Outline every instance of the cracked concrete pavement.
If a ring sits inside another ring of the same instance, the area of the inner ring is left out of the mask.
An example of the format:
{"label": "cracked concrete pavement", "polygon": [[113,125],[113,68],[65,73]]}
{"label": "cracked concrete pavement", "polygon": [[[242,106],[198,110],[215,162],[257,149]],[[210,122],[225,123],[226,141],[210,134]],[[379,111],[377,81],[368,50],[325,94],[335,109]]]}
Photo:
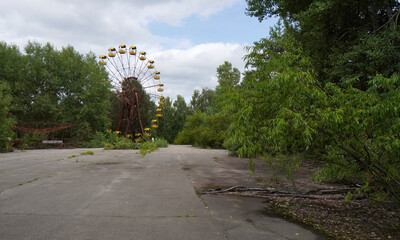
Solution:
{"label": "cracked concrete pavement", "polygon": [[[262,199],[239,197],[224,195],[204,195],[198,194],[211,186],[256,185],[256,181],[249,179],[246,164],[237,159],[231,167],[220,163],[217,159],[227,156],[227,151],[199,149],[188,146],[178,146],[172,145],[167,148],[160,149],[143,157],[135,150],[71,149],[31,150],[0,154],[0,239],[173,239],[308,239],[323,239],[323,237],[308,229],[280,218],[269,216],[264,209]],[[80,154],[89,150],[94,152],[93,156]]]}

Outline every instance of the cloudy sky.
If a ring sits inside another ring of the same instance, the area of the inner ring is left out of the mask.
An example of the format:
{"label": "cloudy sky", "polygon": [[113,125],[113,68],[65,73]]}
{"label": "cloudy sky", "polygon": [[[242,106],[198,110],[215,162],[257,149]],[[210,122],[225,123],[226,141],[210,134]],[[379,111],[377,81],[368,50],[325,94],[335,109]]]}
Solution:
{"label": "cloudy sky", "polygon": [[156,68],[161,74],[162,81],[165,85],[165,95],[174,98],[179,94],[189,101],[194,89],[200,89],[204,87],[213,88],[217,85],[216,68],[225,61],[229,61],[243,72],[244,65],[242,58],[246,53],[243,46],[248,46],[262,37],[266,37],[270,27],[277,21],[271,20],[260,24],[257,19],[245,15],[246,0],[116,0],[112,1],[96,0],[1,0],[0,6],[0,41],[17,45],[22,49],[29,40],[44,43],[49,42],[59,49],[67,45],[71,45],[78,51],[82,53],[93,52],[97,55],[106,54],[109,47],[118,47],[119,44],[136,45],[140,51],[146,51],[149,59],[154,59]]}

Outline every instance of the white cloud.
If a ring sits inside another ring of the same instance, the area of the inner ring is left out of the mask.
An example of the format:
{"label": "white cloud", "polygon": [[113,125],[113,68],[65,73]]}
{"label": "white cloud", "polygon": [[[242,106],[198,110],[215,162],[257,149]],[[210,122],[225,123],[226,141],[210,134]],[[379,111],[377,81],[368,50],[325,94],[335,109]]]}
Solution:
{"label": "white cloud", "polygon": [[83,1],[73,0],[66,1],[60,0],[3,0],[0,10],[0,39],[21,44],[33,39],[48,41],[58,45],[70,44],[76,46],[79,51],[86,49],[79,49],[80,43],[105,44],[114,44],[134,39],[139,44],[151,41],[153,45],[158,44],[157,37],[145,29],[150,22],[164,22],[171,25],[178,25],[186,18],[192,15],[206,17],[219,11],[239,0],[171,0],[133,1],[119,0],[115,1],[95,0],[87,0]]}
{"label": "white cloud", "polygon": [[231,62],[234,66],[243,71],[244,65],[242,58],[246,52],[243,47],[243,45],[226,43],[209,43],[205,44],[200,44],[187,49],[173,49],[156,52],[154,53],[148,51],[148,56],[156,61],[156,67],[161,73],[161,78],[165,86],[165,94],[175,99],[178,94],[183,96],[188,103],[194,90],[204,88],[204,87],[213,88],[217,85],[216,70],[217,67],[227,61]]}

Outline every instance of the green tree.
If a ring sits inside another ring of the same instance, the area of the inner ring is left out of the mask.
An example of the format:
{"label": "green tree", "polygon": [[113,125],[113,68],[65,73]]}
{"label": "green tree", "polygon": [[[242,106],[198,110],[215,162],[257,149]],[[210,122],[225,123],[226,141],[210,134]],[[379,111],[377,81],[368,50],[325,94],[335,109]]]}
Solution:
{"label": "green tree", "polygon": [[289,24],[285,23],[285,29],[280,24],[272,30],[269,39],[262,39],[249,48],[250,52],[246,57],[247,63],[253,70],[248,72],[240,86],[231,98],[232,121],[227,142],[231,143],[240,156],[253,158],[271,155],[303,153],[318,149],[314,156],[325,161],[325,168],[320,173],[323,179],[331,178],[336,181],[365,182],[367,187],[371,184],[364,174],[373,176],[376,188],[389,192],[400,201],[400,173],[398,156],[400,147],[397,130],[399,124],[397,107],[399,76],[395,74],[388,78],[378,74],[369,82],[365,91],[353,86],[350,78],[348,84],[330,82],[323,84],[319,80],[311,60],[303,50]]}
{"label": "green tree", "polygon": [[14,125],[14,121],[9,115],[9,107],[11,103],[12,98],[10,92],[9,94],[9,89],[6,83],[2,82],[4,83],[0,83],[0,152],[3,152],[10,151],[14,134],[12,128]]}
{"label": "green tree", "polygon": [[162,109],[163,117],[159,119],[159,127],[157,130],[157,137],[160,137],[165,139],[170,143],[174,142],[175,137],[173,132],[173,128],[174,114],[175,110],[172,105],[172,101],[171,101],[170,97],[166,97]]}
{"label": "green tree", "polygon": [[356,0],[352,1],[330,0],[309,0],[305,1],[283,0],[247,0],[248,5],[247,14],[256,17],[261,21],[268,17],[277,16],[287,21],[294,27],[295,39],[299,43],[305,54],[309,56],[315,72],[322,83],[331,82],[340,83],[350,78],[358,78],[358,81],[354,82],[355,87],[364,90],[368,89],[368,81],[374,78],[376,73],[382,74],[386,77],[390,77],[393,73],[399,71],[399,53],[395,49],[399,48],[398,18],[400,3],[395,0]]}
{"label": "green tree", "polygon": [[227,61],[226,60],[223,64],[218,67],[216,71],[217,71],[218,84],[217,89],[220,88],[227,86],[235,86],[239,83],[240,79],[240,72],[236,67],[232,67],[231,63]]}
{"label": "green tree", "polygon": [[215,95],[215,91],[207,88],[203,88],[201,92],[201,94],[199,90],[194,90],[191,101],[190,102],[190,110],[192,114],[196,111],[204,112],[206,111],[208,107],[212,106],[214,101]]}
{"label": "green tree", "polygon": [[175,138],[182,129],[186,119],[188,112],[188,108],[185,101],[183,97],[179,95],[177,95],[177,99],[174,101],[173,106],[174,110],[172,126],[172,136],[174,140]]}
{"label": "green tree", "polygon": [[189,144],[200,147],[207,148],[223,148],[223,143],[225,139],[226,135],[226,130],[228,127],[228,123],[226,115],[220,114],[214,114],[208,115],[202,112],[197,111],[192,115],[188,116],[182,130],[178,135],[174,143],[177,144]]}
{"label": "green tree", "polygon": [[163,104],[162,109],[163,117],[159,119],[159,128],[157,129],[156,136],[161,137],[165,139],[171,144],[175,139],[178,134],[182,129],[185,122],[186,118],[189,113],[189,108],[188,108],[184,99],[182,96],[178,95],[176,100],[173,103],[169,97],[165,98],[165,104]]}

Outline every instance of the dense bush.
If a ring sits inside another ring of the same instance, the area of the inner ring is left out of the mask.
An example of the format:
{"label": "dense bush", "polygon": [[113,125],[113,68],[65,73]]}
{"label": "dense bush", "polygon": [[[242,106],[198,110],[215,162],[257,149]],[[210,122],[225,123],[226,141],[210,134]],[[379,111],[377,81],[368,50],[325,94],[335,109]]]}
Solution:
{"label": "dense bush", "polygon": [[87,146],[93,148],[104,147],[104,149],[138,149],[140,148],[140,144],[135,142],[130,139],[119,135],[118,133],[108,130],[105,132],[97,132],[95,136],[90,142]]}
{"label": "dense bush", "polygon": [[226,132],[229,123],[225,115],[219,114],[207,115],[206,113],[196,112],[195,111],[194,115],[189,116],[184,126],[182,131],[178,134],[177,138],[174,143],[177,144],[191,144],[195,146],[206,148],[222,148],[224,140],[226,136]]}
{"label": "dense bush", "polygon": [[158,148],[164,147],[168,147],[168,143],[165,139],[157,138],[153,141],[146,139],[142,139],[143,142],[139,143],[135,142],[130,138],[128,138],[121,136],[116,132],[111,132],[109,129],[105,132],[97,132],[95,136],[89,144],[88,146],[93,148],[102,147],[107,150],[116,149],[140,149],[140,151],[143,156],[146,154],[156,150]]}
{"label": "dense bush", "polygon": [[164,148],[168,147],[168,141],[162,138],[156,138],[154,141],[154,142],[158,148]]}

